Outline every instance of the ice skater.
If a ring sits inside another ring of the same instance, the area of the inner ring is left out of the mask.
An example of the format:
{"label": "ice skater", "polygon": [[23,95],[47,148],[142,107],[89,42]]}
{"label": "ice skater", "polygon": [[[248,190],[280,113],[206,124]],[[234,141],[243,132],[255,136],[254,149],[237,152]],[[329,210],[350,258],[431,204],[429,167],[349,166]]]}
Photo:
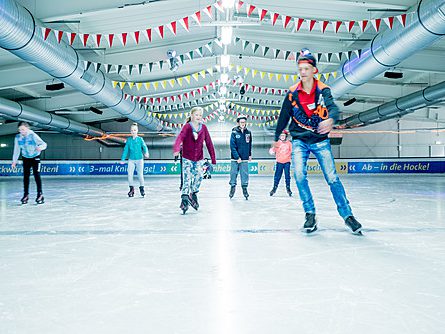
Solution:
{"label": "ice skater", "polygon": [[35,181],[37,188],[37,195],[35,200],[37,204],[44,204],[44,199],[42,187],[42,183],[40,173],[41,162],[40,157],[41,152],[47,148],[47,144],[33,131],[30,128],[29,123],[21,121],[18,125],[18,129],[19,133],[15,137],[13,155],[12,168],[15,169],[20,155],[22,155],[23,165],[23,173],[24,177],[23,181],[24,189],[24,194],[21,200],[21,204],[27,204],[29,200],[29,193],[30,173],[32,168]]}
{"label": "ice skater", "polygon": [[145,196],[144,181],[144,157],[149,159],[149,154],[148,149],[143,139],[138,136],[138,127],[137,123],[133,123],[130,128],[131,136],[127,139],[123,153],[121,159],[121,164],[124,164],[128,155],[128,168],[127,166],[129,188],[128,197],[134,197],[134,172],[136,168],[136,170],[138,177],[140,194],[143,198]]}
{"label": "ice skater", "polygon": [[274,184],[272,189],[270,192],[270,196],[274,195],[277,189],[284,170],[286,188],[287,194],[292,197],[292,192],[290,186],[290,179],[291,181],[290,172],[290,166],[292,150],[292,146],[291,142],[287,139],[289,131],[285,130],[280,134],[278,143],[270,149],[269,153],[276,156],[275,172],[274,177]]}
{"label": "ice skater", "polygon": [[250,130],[248,130],[246,126],[247,122],[247,116],[241,115],[237,117],[238,125],[232,129],[230,142],[231,158],[230,187],[229,198],[231,198],[235,195],[238,174],[240,174],[242,191],[245,198],[247,200],[249,196],[248,189],[249,177],[248,162],[252,160],[252,135]]}
{"label": "ice skater", "polygon": [[320,165],[326,181],[330,187],[338,212],[343,219],[346,225],[352,232],[357,234],[361,233],[362,226],[354,217],[343,186],[337,174],[328,134],[332,129],[339,116],[339,110],[334,101],[329,87],[313,77],[317,72],[316,59],[308,49],[303,49],[297,61],[301,81],[291,86],[283,102],[275,133],[275,144],[282,132],[287,126],[290,120],[289,130],[292,137],[292,160],[296,182],[305,213],[305,222],[303,228],[308,233],[317,230],[316,210],[307,179],[307,162],[311,152],[315,155]]}
{"label": "ice skater", "polygon": [[196,211],[199,207],[197,194],[199,190],[203,176],[203,166],[204,162],[203,145],[205,143],[211,158],[212,164],[216,164],[216,157],[214,147],[207,127],[202,122],[203,109],[200,107],[193,107],[191,111],[190,115],[175,141],[173,148],[173,153],[175,157],[179,157],[181,145],[182,145],[182,168],[183,184],[181,192],[181,202],[180,207],[185,215],[190,204]]}

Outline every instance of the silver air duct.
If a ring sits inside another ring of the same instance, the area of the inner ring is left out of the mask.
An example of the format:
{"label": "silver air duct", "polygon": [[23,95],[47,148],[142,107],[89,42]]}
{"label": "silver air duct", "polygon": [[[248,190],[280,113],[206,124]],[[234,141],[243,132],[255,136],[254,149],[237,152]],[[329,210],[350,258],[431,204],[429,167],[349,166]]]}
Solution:
{"label": "silver air duct", "polygon": [[445,4],[443,0],[421,0],[418,5],[411,21],[407,23],[406,27],[398,29],[387,30],[375,36],[368,47],[363,52],[359,58],[355,58],[349,61],[345,62],[338,72],[343,74],[336,79],[331,86],[332,92],[334,97],[339,97],[357,87],[365,83],[376,76],[397,65],[402,61],[418,51],[430,45],[445,34]]}
{"label": "silver air duct", "polygon": [[[25,121],[38,123],[42,128],[55,128],[63,132],[71,132],[86,136],[97,137],[105,137],[106,133],[101,130],[67,118],[51,114],[22,104],[1,98],[0,99],[0,114],[16,119]],[[109,137],[105,139],[122,144],[125,144],[125,139],[117,137]]]}
{"label": "silver air duct", "polygon": [[56,78],[66,83],[90,97],[104,104],[137,123],[149,129],[159,131],[163,129],[158,119],[148,116],[147,112],[134,101],[125,100],[123,90],[113,88],[111,80],[105,77],[102,71],[97,72],[91,67],[85,71],[83,59],[73,48],[62,41],[59,45],[53,36],[49,36],[45,42],[42,32],[35,19],[29,11],[12,0],[0,0],[0,46]]}
{"label": "silver air duct", "polygon": [[426,88],[422,90],[397,99],[396,100],[357,114],[340,121],[340,127],[344,127],[348,128],[356,126],[373,124],[382,121],[396,117],[400,117],[406,114],[413,112],[417,109],[433,104],[445,99],[445,82],[440,83]]}

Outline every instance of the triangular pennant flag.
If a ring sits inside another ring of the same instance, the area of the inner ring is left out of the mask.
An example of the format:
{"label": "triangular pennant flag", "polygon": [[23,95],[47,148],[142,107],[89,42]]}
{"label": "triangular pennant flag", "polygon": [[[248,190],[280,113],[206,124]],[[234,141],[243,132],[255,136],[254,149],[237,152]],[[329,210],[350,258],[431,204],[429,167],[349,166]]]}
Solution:
{"label": "triangular pennant flag", "polygon": [[116,87],[118,84],[118,82],[116,81],[112,81],[113,88],[117,88]]}
{"label": "triangular pennant flag", "polygon": [[219,11],[222,13],[224,13],[224,10],[222,6],[222,1],[216,1],[218,2],[214,3],[214,7]]}
{"label": "triangular pennant flag", "polygon": [[236,72],[239,73],[241,71],[242,67],[241,65],[237,65],[236,68]]}
{"label": "triangular pennant flag", "polygon": [[214,42],[221,48],[223,47],[222,41],[220,39],[216,39]]}
{"label": "triangular pennant flag", "polygon": [[295,18],[295,27],[297,32],[299,31],[304,21],[304,19],[302,18]]}
{"label": "triangular pennant flag", "polygon": [[84,70],[87,71],[88,71],[88,70],[92,63],[89,61],[84,61]]}
{"label": "triangular pennant flag", "polygon": [[152,38],[152,30],[153,29],[149,28],[147,30],[146,28],[145,34],[146,32],[146,36],[148,40],[148,42],[151,42]]}
{"label": "triangular pennant flag", "polygon": [[183,18],[179,21],[180,23],[188,33],[189,31],[189,17],[185,17]]}
{"label": "triangular pennant flag", "polygon": [[245,50],[247,46],[250,42],[248,41],[244,41],[246,40],[242,41],[242,46],[243,50]]}
{"label": "triangular pennant flag", "polygon": [[357,58],[361,57],[360,56],[359,51],[361,50],[354,50],[355,55],[356,53]]}
{"label": "triangular pennant flag", "polygon": [[191,78],[190,74],[189,76],[188,74],[186,77],[185,75],[185,80],[186,80],[188,84],[190,84]]}
{"label": "triangular pennant flag", "polygon": [[186,54],[191,61],[193,58],[193,51],[191,51]]}
{"label": "triangular pennant flag", "polygon": [[132,74],[132,72],[134,65],[130,64],[131,65],[127,65],[127,70],[130,75]]}
{"label": "triangular pennant flag", "polygon": [[268,73],[269,80],[272,81],[273,75],[273,73]]}
{"label": "triangular pennant flag", "polygon": [[192,18],[196,21],[198,25],[201,25],[201,12],[200,11],[196,12],[196,13],[192,15]]}
{"label": "triangular pennant flag", "polygon": [[253,53],[255,53],[259,47],[259,44],[253,43],[252,46]]}
{"label": "triangular pennant flag", "polygon": [[183,63],[184,65],[184,56],[182,53],[179,57],[179,59],[182,65]]}
{"label": "triangular pennant flag", "polygon": [[47,39],[51,31],[51,29],[50,28],[42,27],[42,33],[44,37],[44,40],[48,40]]}
{"label": "triangular pennant flag", "polygon": [[273,13],[272,18],[272,25],[275,25],[277,20],[279,16],[279,14],[277,13]]}
{"label": "triangular pennant flag", "polygon": [[321,22],[320,20],[320,28],[322,33],[324,33],[329,23],[329,21],[323,21]]}
{"label": "triangular pennant flag", "polygon": [[397,18],[404,28],[406,25],[406,18],[407,14],[401,14],[403,15],[398,15]]}
{"label": "triangular pennant flag", "polygon": [[[144,85],[145,89],[148,90],[149,90],[149,89],[151,85],[151,83],[149,82],[145,82]],[[153,105],[153,98],[151,98],[150,101]]]}
{"label": "triangular pennant flag", "polygon": [[169,82],[170,86],[173,88],[176,82],[176,80],[174,79],[170,79]]}
{"label": "triangular pennant flag", "polygon": [[89,37],[89,34],[80,34],[81,36],[83,46],[86,47]]}
{"label": "triangular pennant flag", "polygon": [[287,60],[288,60],[289,57],[291,53],[291,51],[286,51],[285,54],[284,59]]}
{"label": "triangular pennant flag", "polygon": [[114,34],[108,34],[107,37],[108,43],[110,48],[111,48],[113,44]]}
{"label": "triangular pennant flag", "polygon": [[107,74],[111,71],[112,65],[113,64],[105,64],[104,67],[105,65],[105,70]]}
{"label": "triangular pennant flag", "polygon": [[166,88],[167,80],[163,80],[162,82],[161,80],[161,86],[165,89]]}
{"label": "triangular pennant flag", "polygon": [[329,53],[328,52],[327,57],[328,62],[331,62],[332,54],[333,53]]}
{"label": "triangular pennant flag", "polygon": [[175,21],[171,22],[168,26],[168,27],[173,34],[174,35],[176,36],[177,27],[177,23],[178,22]]}
{"label": "triangular pennant flag", "polygon": [[66,32],[69,43],[69,45],[73,46],[72,45],[75,39],[76,35],[76,33],[72,32]]}
{"label": "triangular pennant flag", "polygon": [[58,42],[59,43],[60,43],[63,36],[63,31],[54,30],[54,33]]}
{"label": "triangular pennant flag", "polygon": [[[128,84],[130,89],[132,89],[134,85],[134,82],[129,82]],[[134,97],[131,98],[134,99]]]}
{"label": "triangular pennant flag", "polygon": [[145,64],[138,64],[138,73],[141,74],[143,69],[143,65]]}
{"label": "triangular pennant flag", "polygon": [[282,76],[282,74],[277,74],[275,75],[278,82],[279,80],[280,82],[280,80]]}
{"label": "triangular pennant flag", "polygon": [[260,71],[260,75],[261,79],[264,79],[266,73],[262,71]]}
{"label": "triangular pennant flag", "polygon": [[100,47],[101,42],[102,34],[96,34],[94,39],[95,42],[97,47]]}
{"label": "triangular pennant flag", "polygon": [[248,5],[247,16],[250,17],[250,16],[255,9],[256,7],[254,5],[250,5],[250,4]]}
{"label": "triangular pennant flag", "polygon": [[198,71],[197,73],[193,73],[192,76],[196,81],[198,81],[199,75]]}
{"label": "triangular pennant flag", "polygon": [[160,69],[162,69],[163,68],[164,60],[160,60],[158,63]]}
{"label": "triangular pennant flag", "polygon": [[392,29],[394,20],[394,17],[387,17],[383,19],[384,21],[390,29]]}
{"label": "triangular pennant flag", "polygon": [[96,74],[99,70],[101,66],[101,63],[94,63],[95,70]]}
{"label": "triangular pennant flag", "polygon": [[119,75],[122,69],[123,65],[117,64],[119,65],[115,65],[116,67],[116,71]]}
{"label": "triangular pennant flag", "polygon": [[127,40],[127,35],[128,35],[125,31],[123,34],[122,32],[119,36],[120,39],[123,46],[126,46]]}
{"label": "triangular pennant flag", "polygon": [[210,5],[208,6],[203,10],[205,14],[207,14],[211,20],[212,18],[213,20],[212,13],[212,8]]}
{"label": "triangular pennant flag", "polygon": [[298,76],[297,75],[293,75],[291,76],[292,80],[293,81],[295,81],[293,82],[297,81]]}
{"label": "triangular pennant flag", "polygon": [[203,70],[198,73],[204,78],[206,77],[206,70]]}
{"label": "triangular pennant flag", "polygon": [[265,16],[266,15],[268,11],[266,9],[262,9],[261,11],[260,18],[260,22],[264,20]]}
{"label": "triangular pennant flag", "polygon": [[205,45],[205,46],[209,51],[211,54],[212,50],[212,42],[210,42]]}
{"label": "triangular pennant flag", "polygon": [[159,26],[158,26],[156,30],[159,35],[161,38],[162,40],[164,37],[164,27],[165,26],[161,25]]}
{"label": "triangular pennant flag", "polygon": [[281,51],[282,50],[277,49],[273,49],[274,57],[274,59],[277,59],[279,54]]}
{"label": "triangular pennant flag", "polygon": [[236,4],[236,8],[237,12],[239,12],[244,3],[243,1],[238,1],[237,6]]}
{"label": "triangular pennant flag", "polygon": [[134,31],[132,34],[132,36],[136,44],[139,44],[140,31]]}
{"label": "triangular pennant flag", "polygon": [[267,56],[266,55],[268,52],[270,48],[268,47],[266,47],[262,46],[263,50],[263,56]]}
{"label": "triangular pennant flag", "polygon": [[309,28],[309,31],[312,31],[314,26],[315,26],[316,20],[311,19],[313,20],[306,19],[308,20],[306,20]]}
{"label": "triangular pennant flag", "polygon": [[[137,84],[136,82],[136,87],[138,91],[141,89],[142,85],[141,81],[140,83],[139,81]],[[146,96],[144,99],[144,100],[146,104],[146,98],[147,100]]]}
{"label": "triangular pennant flag", "polygon": [[340,26],[341,28],[342,22],[343,21],[333,21],[332,24],[333,24],[335,33],[338,33]]}
{"label": "triangular pennant flag", "polygon": [[368,20],[361,20],[363,21],[358,21],[358,24],[362,33],[364,32],[367,26],[368,22]]}
{"label": "triangular pennant flag", "polygon": [[283,28],[286,29],[288,25],[292,18],[292,17],[286,15],[282,15]]}
{"label": "triangular pennant flag", "polygon": [[119,85],[122,90],[125,86],[127,84],[125,83],[127,82],[119,82]]}
{"label": "triangular pennant flag", "polygon": [[380,27],[381,21],[381,19],[379,18],[377,19],[375,19],[371,20],[371,22],[373,26],[376,31],[377,32],[378,32]]}
{"label": "triangular pennant flag", "polygon": [[157,90],[159,85],[159,82],[157,81],[153,83],[153,86],[155,90]]}
{"label": "triangular pennant flag", "polygon": [[355,21],[346,21],[344,22],[348,32],[352,32],[351,31],[355,23]]}

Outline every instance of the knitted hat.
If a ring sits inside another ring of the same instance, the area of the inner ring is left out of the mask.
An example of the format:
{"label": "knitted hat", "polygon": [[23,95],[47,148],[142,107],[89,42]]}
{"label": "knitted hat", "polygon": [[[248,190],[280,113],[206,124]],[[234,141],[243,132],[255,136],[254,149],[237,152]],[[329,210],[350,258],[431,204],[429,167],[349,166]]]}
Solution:
{"label": "knitted hat", "polygon": [[247,121],[247,117],[244,115],[239,115],[236,120],[239,124],[239,121],[243,119]]}
{"label": "knitted hat", "polygon": [[297,60],[297,64],[304,63],[308,63],[311,65],[316,68],[317,66],[316,62],[316,58],[312,55],[309,49],[305,48],[303,49],[302,49],[299,56]]}

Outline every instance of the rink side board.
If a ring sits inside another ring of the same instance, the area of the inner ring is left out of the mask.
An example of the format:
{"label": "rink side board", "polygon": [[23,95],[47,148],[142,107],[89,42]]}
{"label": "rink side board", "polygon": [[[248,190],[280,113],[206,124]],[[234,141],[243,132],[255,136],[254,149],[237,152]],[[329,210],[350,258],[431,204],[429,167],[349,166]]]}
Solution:
{"label": "rink side board", "polygon": [[[368,160],[356,160],[336,159],[336,169],[339,174],[387,174],[391,173],[400,174],[436,174],[445,173],[445,159],[434,159]],[[122,164],[118,161],[42,161],[41,170],[41,175],[69,176],[122,175],[127,175],[127,164]],[[144,175],[176,175],[180,173],[180,166],[179,162],[167,161],[145,161],[144,166]],[[275,160],[254,160],[249,163],[249,174],[254,175],[273,175],[275,168]],[[23,176],[23,168],[20,162],[14,170],[11,166],[11,161],[0,160],[0,176]],[[212,174],[219,175],[229,175],[231,166],[231,160],[220,160],[215,166]],[[316,160],[312,159],[308,161],[308,174],[321,174],[321,170],[320,166]]]}

